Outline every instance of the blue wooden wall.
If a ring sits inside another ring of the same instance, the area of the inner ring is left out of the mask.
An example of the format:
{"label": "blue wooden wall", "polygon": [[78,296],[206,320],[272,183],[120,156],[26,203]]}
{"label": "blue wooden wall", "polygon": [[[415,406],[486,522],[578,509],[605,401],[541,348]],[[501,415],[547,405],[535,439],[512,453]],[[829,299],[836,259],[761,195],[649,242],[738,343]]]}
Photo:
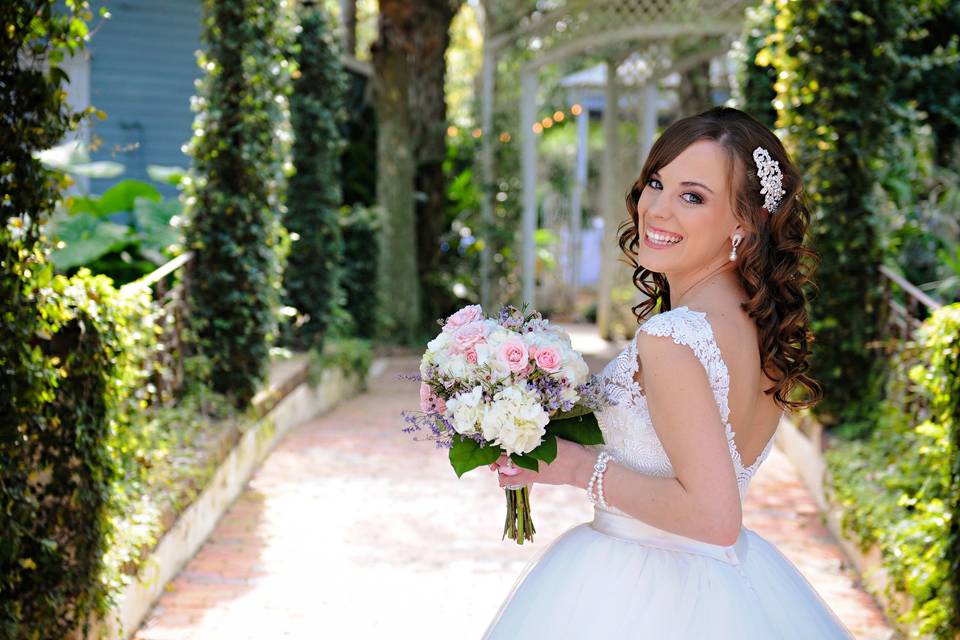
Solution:
{"label": "blue wooden wall", "polygon": [[[149,179],[146,170],[147,164],[189,166],[189,161],[180,148],[190,139],[193,114],[190,109],[190,98],[195,92],[194,81],[200,74],[194,52],[200,48],[201,12],[200,0],[99,0],[92,3],[96,14],[104,4],[111,13],[111,18],[103,22],[90,41],[90,99],[93,106],[106,112],[107,120],[95,121],[92,134],[102,139],[101,147],[92,154],[93,159],[118,161],[126,166],[125,173],[113,180],[92,180],[91,191],[97,194],[122,178]],[[161,189],[167,196],[177,193],[173,186]]]}

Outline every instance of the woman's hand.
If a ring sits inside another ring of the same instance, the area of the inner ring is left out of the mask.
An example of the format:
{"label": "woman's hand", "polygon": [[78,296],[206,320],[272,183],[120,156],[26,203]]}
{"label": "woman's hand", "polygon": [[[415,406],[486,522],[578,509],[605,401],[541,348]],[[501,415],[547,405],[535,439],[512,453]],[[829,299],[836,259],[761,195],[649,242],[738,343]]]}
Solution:
{"label": "woman's hand", "polygon": [[584,446],[558,437],[557,442],[557,455],[553,462],[549,464],[539,461],[539,471],[536,472],[516,466],[512,471],[508,466],[508,457],[503,455],[495,462],[490,465],[490,469],[499,472],[499,483],[501,487],[508,485],[530,485],[537,483],[559,485],[569,484],[575,486],[586,487],[586,482],[580,482],[584,468],[591,466],[594,455]]}

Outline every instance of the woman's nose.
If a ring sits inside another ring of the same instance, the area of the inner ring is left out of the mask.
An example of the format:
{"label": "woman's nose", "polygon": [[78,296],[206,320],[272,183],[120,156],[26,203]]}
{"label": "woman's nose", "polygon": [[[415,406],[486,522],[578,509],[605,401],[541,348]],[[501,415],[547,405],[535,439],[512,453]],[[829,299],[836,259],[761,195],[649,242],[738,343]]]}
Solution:
{"label": "woman's nose", "polygon": [[655,195],[648,204],[647,214],[652,217],[663,220],[669,217],[669,213],[666,200],[660,195]]}

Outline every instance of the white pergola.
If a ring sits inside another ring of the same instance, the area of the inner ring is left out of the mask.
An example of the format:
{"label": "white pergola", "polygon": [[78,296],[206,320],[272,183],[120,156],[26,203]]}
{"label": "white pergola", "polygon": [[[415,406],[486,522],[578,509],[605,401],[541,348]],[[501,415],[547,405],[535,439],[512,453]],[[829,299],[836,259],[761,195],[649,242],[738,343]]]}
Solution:
{"label": "white pergola", "polygon": [[[639,97],[638,165],[644,159],[655,137],[657,85],[664,76],[689,69],[726,53],[743,27],[745,9],[754,3],[742,0],[561,0],[554,9],[529,15],[507,31],[484,37],[481,104],[482,138],[480,171],[484,187],[481,203],[484,224],[493,225],[493,110],[496,62],[501,56],[521,53],[525,59],[520,72],[521,97],[519,102],[523,209],[521,233],[522,298],[533,308],[535,304],[535,234],[538,210],[537,193],[537,96],[541,68],[579,56],[588,55],[605,59],[604,87],[602,183],[604,224],[598,304],[598,322],[602,336],[607,336],[611,293],[617,255],[616,228],[624,217],[622,193],[627,187],[619,183],[618,161],[621,141],[618,135],[618,107],[621,84],[632,84]],[[579,229],[586,176],[586,129],[589,110],[584,108],[578,116],[577,164],[571,204],[572,228]],[[489,281],[490,265],[489,248],[485,247],[481,261],[481,302],[485,307],[491,303]],[[626,77],[634,79],[629,83],[614,80]]]}

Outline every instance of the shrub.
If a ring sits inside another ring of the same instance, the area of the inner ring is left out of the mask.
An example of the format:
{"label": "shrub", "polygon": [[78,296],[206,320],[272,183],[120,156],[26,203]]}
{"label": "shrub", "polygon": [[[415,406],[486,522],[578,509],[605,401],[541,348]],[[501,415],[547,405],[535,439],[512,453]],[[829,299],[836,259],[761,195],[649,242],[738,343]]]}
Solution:
{"label": "shrub", "polygon": [[210,360],[213,389],[231,396],[239,408],[248,403],[265,374],[270,340],[275,336],[281,284],[283,232],[279,222],[282,151],[277,142],[282,130],[283,78],[287,64],[282,55],[286,48],[278,33],[277,23],[287,6],[283,0],[204,0],[203,38],[209,49],[199,55],[199,66],[205,70],[199,97],[195,101],[194,135],[187,148],[194,161],[194,174],[185,187],[186,248],[195,252],[187,271],[189,313],[199,352]]}
{"label": "shrub", "polygon": [[842,527],[845,534],[858,541],[863,551],[876,544],[890,578],[888,600],[896,601],[896,590],[910,595],[911,608],[898,616],[898,622],[914,627],[918,633],[952,640],[960,630],[960,584],[960,532],[957,519],[960,512],[960,303],[937,310],[916,334],[914,339],[891,364],[893,369],[879,413],[881,419],[868,440],[841,443],[826,454],[829,471],[826,489],[830,500],[843,508]]}
{"label": "shrub", "polygon": [[374,285],[380,258],[378,246],[383,213],[378,207],[355,206],[341,209],[340,224],[344,247],[341,286],[344,298],[344,307],[350,318],[350,327],[344,330],[345,334],[368,339],[376,337],[383,325],[381,307],[376,298]]}
{"label": "shrub", "polygon": [[293,347],[322,349],[325,336],[331,323],[337,299],[336,292],[343,249],[337,212],[341,201],[339,156],[342,146],[340,131],[343,115],[343,97],[346,81],[339,58],[339,49],[328,17],[322,8],[304,3],[300,9],[300,31],[297,37],[297,70],[291,98],[291,122],[294,133],[293,160],[296,172],[290,179],[287,199],[288,211],[284,220],[287,230],[296,236],[284,275],[287,304],[297,309],[300,316],[296,327],[287,340]]}
{"label": "shrub", "polygon": [[[868,348],[879,332],[876,317],[882,312],[878,267],[882,258],[870,196],[876,180],[874,167],[895,116],[893,101],[900,60],[897,46],[908,20],[901,4],[876,0],[778,0],[777,31],[770,39],[771,44],[758,53],[757,63],[767,62],[777,71],[777,126],[785,128],[787,145],[804,174],[805,184],[812,201],[811,243],[822,259],[816,277],[818,289],[811,301],[811,324],[816,338],[810,371],[828,390],[816,409],[818,419],[827,426],[841,424],[852,434],[869,428],[871,407],[879,400],[880,358]],[[865,384],[848,384],[852,380],[866,380]]]}

